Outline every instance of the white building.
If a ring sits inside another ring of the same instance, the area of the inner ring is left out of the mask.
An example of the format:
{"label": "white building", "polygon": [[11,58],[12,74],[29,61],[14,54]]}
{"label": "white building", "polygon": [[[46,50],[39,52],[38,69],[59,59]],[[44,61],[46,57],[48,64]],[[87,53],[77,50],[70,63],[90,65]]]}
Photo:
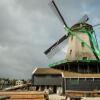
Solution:
{"label": "white building", "polygon": [[16,85],[23,85],[23,81],[21,80],[17,80],[16,83]]}

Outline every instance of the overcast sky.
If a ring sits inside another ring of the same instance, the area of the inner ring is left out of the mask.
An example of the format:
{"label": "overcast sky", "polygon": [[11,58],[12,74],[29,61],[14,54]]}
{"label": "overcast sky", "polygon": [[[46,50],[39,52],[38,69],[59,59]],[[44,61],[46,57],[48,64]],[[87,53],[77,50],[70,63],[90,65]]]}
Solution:
{"label": "overcast sky", "polygon": [[[39,67],[48,67],[48,64],[65,58],[66,54],[66,52],[65,54],[66,49],[63,50],[57,54],[54,58],[50,59],[49,59],[45,56],[43,52],[50,46],[58,39],[66,33],[64,29],[62,24],[54,13],[50,8],[48,4],[52,0],[0,0],[0,77],[11,78],[31,78],[31,75],[34,68],[38,66]],[[62,13],[68,25],[71,26],[75,23],[85,14],[87,14],[90,18],[89,23],[93,25],[100,23],[100,0],[55,0],[55,1]],[[96,33],[98,40],[99,44],[100,42],[100,26],[96,27],[95,28]]]}

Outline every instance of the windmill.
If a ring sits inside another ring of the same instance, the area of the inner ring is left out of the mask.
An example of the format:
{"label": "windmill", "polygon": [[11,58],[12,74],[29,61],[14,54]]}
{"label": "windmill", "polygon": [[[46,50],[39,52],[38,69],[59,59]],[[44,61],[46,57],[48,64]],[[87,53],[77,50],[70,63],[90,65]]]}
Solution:
{"label": "windmill", "polygon": [[62,36],[62,37],[49,48],[44,52],[45,54],[50,56],[51,57],[59,51],[55,49],[57,49],[57,48],[63,41],[68,40],[68,51],[66,57],[67,60],[72,60],[70,61],[77,60],[99,60],[100,58],[100,53],[98,44],[95,33],[93,29],[93,26],[87,23],[87,22],[89,19],[90,18],[86,15],[85,15],[75,24],[70,28],[70,26],[69,28],[65,20],[57,6],[55,2],[52,0],[51,4],[52,6],[55,10],[60,19],[64,25],[64,29],[67,31],[67,35]]}

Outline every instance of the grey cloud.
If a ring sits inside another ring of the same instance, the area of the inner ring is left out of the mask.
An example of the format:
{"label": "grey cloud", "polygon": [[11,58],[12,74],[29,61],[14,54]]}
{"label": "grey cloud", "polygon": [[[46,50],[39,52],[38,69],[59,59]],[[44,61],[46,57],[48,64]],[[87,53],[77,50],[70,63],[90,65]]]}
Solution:
{"label": "grey cloud", "polygon": [[[53,13],[48,4],[51,0],[0,0],[0,75],[1,77],[20,78],[31,78],[31,74],[34,67],[37,66],[44,67],[48,67],[48,64],[65,58],[66,54],[62,51],[56,55],[55,56],[54,58],[50,59],[47,58],[43,53],[45,49],[46,49],[53,43],[63,35],[66,33],[63,28],[63,26],[58,19],[54,13]],[[92,17],[90,23],[94,24],[93,23],[93,18],[98,18],[99,20],[100,15],[95,12],[99,9],[99,6],[96,6],[98,2],[98,0],[93,0],[89,1],[85,0],[76,0],[75,2],[72,0],[55,0],[63,14],[69,26],[71,26],[72,25],[80,19],[84,12],[84,10],[82,7],[83,2],[86,7],[85,11],[89,12],[89,16]],[[97,31],[100,32],[99,28]],[[91,6],[90,6],[92,3],[92,9]]]}

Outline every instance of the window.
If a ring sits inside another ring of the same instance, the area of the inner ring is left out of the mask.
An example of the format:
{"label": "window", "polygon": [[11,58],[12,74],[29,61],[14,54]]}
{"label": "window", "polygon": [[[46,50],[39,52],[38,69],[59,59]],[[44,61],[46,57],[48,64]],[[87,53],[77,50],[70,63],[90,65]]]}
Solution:
{"label": "window", "polygon": [[83,60],[87,60],[87,57],[83,57]]}
{"label": "window", "polygon": [[77,78],[71,78],[71,80],[69,80],[70,84],[73,85],[78,85],[79,83],[79,79]]}
{"label": "window", "polygon": [[85,46],[84,42],[81,42],[81,46],[84,47]]}
{"label": "window", "polygon": [[72,52],[72,51],[71,49],[70,52],[70,56]]}

